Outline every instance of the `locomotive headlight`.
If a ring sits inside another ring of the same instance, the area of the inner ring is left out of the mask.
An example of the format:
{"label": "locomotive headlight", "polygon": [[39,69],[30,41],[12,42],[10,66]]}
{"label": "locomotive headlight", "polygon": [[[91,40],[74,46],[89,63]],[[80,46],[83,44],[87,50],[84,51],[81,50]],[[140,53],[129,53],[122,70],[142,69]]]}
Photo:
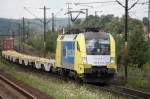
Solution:
{"label": "locomotive headlight", "polygon": [[82,57],[82,60],[84,64],[87,64],[87,58],[86,57]]}
{"label": "locomotive headlight", "polygon": [[111,57],[111,63],[115,63],[115,57]]}

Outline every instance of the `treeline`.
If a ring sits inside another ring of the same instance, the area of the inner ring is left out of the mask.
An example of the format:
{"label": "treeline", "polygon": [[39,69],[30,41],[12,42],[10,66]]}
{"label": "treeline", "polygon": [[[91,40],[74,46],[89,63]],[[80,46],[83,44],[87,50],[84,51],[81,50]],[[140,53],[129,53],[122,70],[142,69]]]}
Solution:
{"label": "treeline", "polygon": [[[46,33],[46,49],[47,57],[51,56],[52,57],[54,58],[55,48],[56,50],[56,44],[57,36],[58,36],[57,32],[53,32],[49,31]],[[26,42],[25,40],[26,44],[30,45],[32,48],[32,49],[37,50],[41,52],[44,52],[44,35],[42,34],[38,34],[34,35],[30,37],[27,39],[26,38]]]}
{"label": "treeline", "polygon": [[[0,18],[0,35],[13,35],[14,32],[14,35],[19,35],[19,23],[20,25],[20,31],[22,31],[23,27],[23,19],[14,19]],[[44,20],[42,19],[31,19],[25,18],[24,26],[25,32],[30,32],[30,34],[32,35],[31,33],[35,33],[40,34],[42,31],[43,33],[43,23],[39,20]],[[55,29],[59,29],[63,27],[66,27],[67,25],[67,18],[56,18],[55,21]],[[51,30],[52,25],[50,20],[52,19],[47,19],[48,23],[47,24],[47,30]]]}

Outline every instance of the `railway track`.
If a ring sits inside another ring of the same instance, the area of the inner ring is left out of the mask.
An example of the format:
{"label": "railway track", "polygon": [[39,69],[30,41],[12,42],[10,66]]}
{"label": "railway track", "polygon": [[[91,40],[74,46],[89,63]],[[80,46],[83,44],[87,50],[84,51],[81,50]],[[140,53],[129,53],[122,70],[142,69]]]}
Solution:
{"label": "railway track", "polygon": [[14,78],[10,75],[5,73],[4,71],[0,70],[0,80],[2,81],[9,86],[15,90],[23,96],[27,98],[25,99],[52,99],[52,98],[45,94],[33,88],[32,88],[29,86],[19,81],[15,80],[15,78]]}
{"label": "railway track", "polygon": [[[95,86],[99,88],[100,88],[100,89],[108,92],[112,92],[112,93],[116,94],[116,97],[120,95],[121,96],[123,96],[127,98],[128,99],[150,99],[150,92],[148,92],[137,90],[132,88],[128,88],[123,86],[113,85],[109,85],[107,86]],[[95,85],[91,85],[92,87]],[[117,99],[119,99],[118,97]]]}
{"label": "railway track", "polygon": [[115,89],[119,89],[117,90],[121,93],[119,94],[125,94],[123,95],[129,96],[136,99],[150,99],[150,93],[148,92],[146,92],[138,90],[131,88],[129,88],[121,86],[118,86],[114,85],[116,86],[112,85],[112,87],[117,88]]}

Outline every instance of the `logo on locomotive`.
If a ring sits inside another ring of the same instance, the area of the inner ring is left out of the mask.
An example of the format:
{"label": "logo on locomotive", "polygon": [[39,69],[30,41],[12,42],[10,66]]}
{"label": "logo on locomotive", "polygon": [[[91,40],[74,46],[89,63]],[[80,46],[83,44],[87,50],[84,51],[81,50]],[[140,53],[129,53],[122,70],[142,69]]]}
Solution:
{"label": "logo on locomotive", "polygon": [[63,42],[62,45],[62,64],[74,64],[74,50],[75,46],[74,48],[74,42],[69,41],[67,42]]}

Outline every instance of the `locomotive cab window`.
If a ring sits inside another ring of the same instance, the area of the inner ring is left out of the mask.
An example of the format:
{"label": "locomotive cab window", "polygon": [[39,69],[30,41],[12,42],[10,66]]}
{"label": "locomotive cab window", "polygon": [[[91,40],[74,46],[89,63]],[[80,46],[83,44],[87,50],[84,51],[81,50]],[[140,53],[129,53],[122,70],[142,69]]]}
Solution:
{"label": "locomotive cab window", "polygon": [[108,35],[102,36],[104,37],[99,37],[99,34],[98,33],[96,34],[93,33],[93,35],[87,36],[86,41],[86,46],[87,54],[90,55],[110,55],[110,44],[109,40]]}

